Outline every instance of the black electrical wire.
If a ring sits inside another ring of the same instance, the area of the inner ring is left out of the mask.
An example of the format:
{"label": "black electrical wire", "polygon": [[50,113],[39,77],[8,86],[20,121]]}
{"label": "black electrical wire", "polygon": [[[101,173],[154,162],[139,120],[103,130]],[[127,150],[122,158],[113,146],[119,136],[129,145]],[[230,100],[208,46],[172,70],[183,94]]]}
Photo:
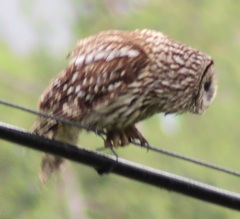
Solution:
{"label": "black electrical wire", "polygon": [[45,138],[25,132],[2,123],[0,123],[0,138],[34,149],[63,157],[73,161],[93,167],[100,172],[110,168],[112,173],[119,175],[162,188],[195,198],[201,200],[236,210],[240,210],[240,195],[235,193],[231,192],[215,187],[166,172],[143,166],[123,159],[117,158],[97,152],[95,152],[67,144]]}
{"label": "black electrical wire", "polygon": [[[145,148],[149,150],[169,156],[183,160],[199,165],[219,171],[236,176],[240,177],[240,172],[239,172],[223,167],[203,161],[199,160],[198,159],[189,157],[172,152],[156,147],[150,146],[152,145],[145,146],[138,143],[134,141],[131,141],[131,144]],[[98,130],[83,126],[76,122],[64,119],[60,117],[46,113],[37,111],[11,103],[6,101],[0,100],[0,104],[23,111],[36,115],[55,120],[62,123],[78,127],[87,131],[89,131],[93,132],[97,135],[101,136],[103,139],[104,132]]]}

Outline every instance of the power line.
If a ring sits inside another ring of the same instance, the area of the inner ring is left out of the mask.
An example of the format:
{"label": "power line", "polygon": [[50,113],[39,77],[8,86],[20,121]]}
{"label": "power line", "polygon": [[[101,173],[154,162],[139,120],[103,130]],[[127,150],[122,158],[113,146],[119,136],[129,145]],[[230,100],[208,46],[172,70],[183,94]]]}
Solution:
{"label": "power line", "polygon": [[[134,141],[130,141],[133,145],[142,147],[155,152],[159,153],[176,158],[196,164],[202,166],[219,171],[232,175],[240,177],[240,172],[223,167],[203,161],[183,155],[172,152],[156,147],[150,145],[146,146]],[[23,111],[36,115],[55,120],[62,123],[78,127],[87,131],[93,132],[97,135],[101,136],[103,139],[103,135],[105,135],[106,134],[102,131],[98,130],[88,127],[82,125],[77,122],[75,122],[53,115],[51,115],[47,113],[37,111],[8,102],[6,101],[0,100],[0,104]]]}
{"label": "power line", "polygon": [[116,158],[111,156],[81,148],[75,146],[44,138],[43,137],[28,133],[17,128],[14,128],[3,123],[0,123],[0,138],[31,148],[63,157],[67,159],[93,167],[99,171],[103,171],[111,167],[111,173],[123,176],[129,178],[161,188],[176,192],[201,200],[236,210],[240,210],[240,195],[235,193],[231,192],[215,187],[206,184],[169,173],[144,166],[119,158],[116,161]]}
{"label": "power line", "polygon": [[141,144],[134,142],[130,142],[133,144],[140,147],[144,147],[152,151],[166,155],[183,160],[199,165],[212,169],[222,172],[239,177],[240,177],[240,172],[223,167],[213,164],[203,161],[200,160],[195,158],[188,157],[184,155],[175,153],[170,151],[155,147],[151,146],[142,146]]}
{"label": "power line", "polygon": [[[9,101],[0,100],[0,104],[13,108],[29,113],[35,115],[51,119],[65,124],[74,126],[79,128],[84,129],[87,131],[89,131],[96,132],[96,134],[100,133],[95,130],[96,129],[92,129],[88,127],[80,125],[79,123],[71,121],[71,120],[64,119],[58,116],[52,115],[47,113],[34,110],[24,107],[18,105],[13,103],[7,102]],[[104,134],[102,131],[101,133]]]}

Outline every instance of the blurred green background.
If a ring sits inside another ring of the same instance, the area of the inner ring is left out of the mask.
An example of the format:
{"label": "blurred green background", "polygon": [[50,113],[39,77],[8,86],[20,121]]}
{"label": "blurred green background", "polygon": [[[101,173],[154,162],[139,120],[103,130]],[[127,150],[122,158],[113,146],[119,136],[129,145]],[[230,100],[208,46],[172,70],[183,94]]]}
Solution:
{"label": "blurred green background", "polygon": [[[240,60],[240,1],[228,0],[187,0],[183,1],[171,0],[48,0],[10,0],[1,2],[0,17],[0,99],[7,100],[29,108],[36,109],[39,95],[49,83],[50,79],[67,66],[66,55],[74,46],[78,39],[108,29],[119,29],[130,30],[138,28],[151,28],[161,31],[175,39],[186,43],[211,55],[215,61],[219,87],[216,100],[207,112],[201,117],[188,114],[177,117],[165,117],[157,115],[139,124],[139,128],[152,145],[190,156],[233,169],[239,170],[239,122]],[[0,219],[7,219],[16,218],[20,219],[33,218],[75,219],[142,218],[161,218],[165,219],[186,218],[236,219],[240,217],[237,212],[134,181],[114,175],[105,175],[101,177],[91,168],[81,165],[68,162],[60,176],[42,187],[39,182],[38,173],[42,154],[33,150],[28,149],[0,140],[1,149],[0,158]],[[130,146],[125,148],[116,150],[119,156],[149,166],[174,173],[219,187],[236,192],[240,192],[240,184],[238,178],[221,173],[158,154],[134,146]],[[0,120],[26,129],[30,128],[36,118],[32,115],[2,106],[0,106]],[[95,150],[103,145],[101,139],[91,134],[82,133],[79,140],[79,145]]]}

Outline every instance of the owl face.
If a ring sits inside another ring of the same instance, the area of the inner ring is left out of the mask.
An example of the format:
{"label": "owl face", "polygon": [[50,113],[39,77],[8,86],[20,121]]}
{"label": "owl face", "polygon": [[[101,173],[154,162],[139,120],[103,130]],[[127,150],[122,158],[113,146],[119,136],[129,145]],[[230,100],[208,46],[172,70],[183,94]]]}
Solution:
{"label": "owl face", "polygon": [[195,102],[193,106],[190,110],[192,113],[198,114],[202,114],[210,105],[213,101],[215,97],[217,90],[217,85],[216,78],[213,61],[209,62],[205,69],[200,82],[200,85],[198,93],[194,99],[195,99],[194,102]]}

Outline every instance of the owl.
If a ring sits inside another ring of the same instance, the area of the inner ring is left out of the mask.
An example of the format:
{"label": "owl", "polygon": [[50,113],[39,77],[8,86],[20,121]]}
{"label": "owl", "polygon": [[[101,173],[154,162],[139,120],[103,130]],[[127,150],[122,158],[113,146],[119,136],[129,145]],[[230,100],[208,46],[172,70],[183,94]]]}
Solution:
{"label": "owl", "polygon": [[[153,30],[143,29],[145,30],[125,31],[113,30],[105,31],[93,36],[88,37],[79,41],[74,49],[69,53],[70,63],[51,83],[41,96],[39,102],[39,110],[77,123],[84,126],[106,132],[105,147],[115,147],[128,145],[132,141],[138,141],[143,145],[148,145],[147,141],[134,125],[138,122],[148,118],[157,113],[172,114],[181,114],[186,112],[201,114],[207,109],[214,99],[216,92],[216,76],[214,68],[214,63],[211,57],[204,53],[191,47],[173,40],[162,33]],[[38,117],[32,129],[33,133],[49,138],[76,145],[80,129],[48,118]],[[42,163],[42,176],[43,180],[56,171],[62,162],[62,158],[46,154]]]}

